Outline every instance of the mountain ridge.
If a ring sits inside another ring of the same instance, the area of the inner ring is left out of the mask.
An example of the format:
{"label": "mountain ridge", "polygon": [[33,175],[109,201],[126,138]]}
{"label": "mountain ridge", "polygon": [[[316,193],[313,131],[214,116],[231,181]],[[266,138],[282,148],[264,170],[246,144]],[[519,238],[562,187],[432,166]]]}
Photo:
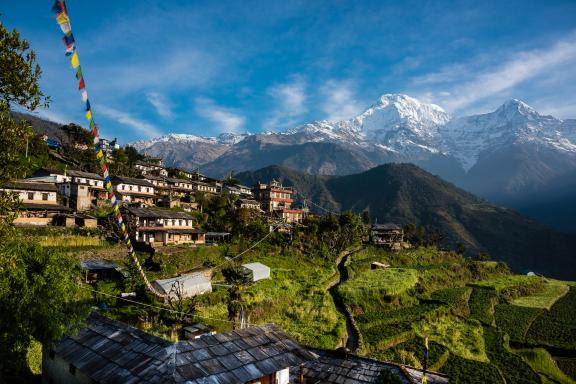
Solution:
{"label": "mountain ridge", "polygon": [[467,248],[470,256],[487,251],[494,259],[507,262],[513,270],[524,273],[531,270],[560,278],[573,279],[576,275],[573,251],[576,247],[576,236],[556,232],[551,228],[523,216],[510,209],[497,206],[411,164],[385,164],[362,173],[343,176],[322,176],[305,174],[285,167],[273,166],[250,172],[239,173],[235,176],[243,183],[262,182],[278,179],[287,185],[295,187],[301,197],[305,195],[309,207],[316,212],[351,210],[360,213],[367,209],[373,221],[421,225],[440,230],[445,236],[444,245],[453,248],[461,244]]}

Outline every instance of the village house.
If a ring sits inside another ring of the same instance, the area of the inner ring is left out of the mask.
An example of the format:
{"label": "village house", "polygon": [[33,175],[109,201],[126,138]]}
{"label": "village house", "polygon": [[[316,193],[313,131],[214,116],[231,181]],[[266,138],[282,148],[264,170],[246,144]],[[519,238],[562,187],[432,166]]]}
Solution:
{"label": "village house", "polygon": [[300,209],[294,209],[282,208],[284,209],[275,210],[273,213],[283,221],[287,223],[299,223],[303,221],[304,215],[304,211]]}
{"label": "village house", "polygon": [[218,193],[218,185],[214,183],[213,184],[197,181],[192,181],[194,192],[210,193],[214,194]]}
{"label": "village house", "polygon": [[18,197],[20,201],[20,206],[18,210],[18,215],[13,223],[16,225],[37,225],[42,226],[54,224],[55,218],[60,215],[69,213],[72,210],[58,203],[58,187],[53,183],[30,182],[23,180],[5,183],[1,190],[10,193],[15,193]]}
{"label": "village house", "polygon": [[183,196],[192,192],[193,192],[193,182],[187,179],[171,178],[167,178],[166,181],[171,189],[171,193],[179,196]]}
{"label": "village house", "polygon": [[107,200],[108,196],[104,186],[104,180],[102,176],[94,173],[75,170],[58,170],[46,168],[42,168],[34,173],[33,177],[26,180],[35,181],[44,181],[56,183],[62,196],[63,204],[76,211],[80,212],[88,210],[98,206],[100,202]]}
{"label": "village house", "polygon": [[44,345],[42,360],[42,384],[85,383],[156,383],[285,384],[290,383],[289,372],[291,367],[297,367],[317,357],[302,347],[274,324],[265,324],[214,335],[205,335],[197,339],[172,342],[150,334],[115,320],[93,313],[88,319],[85,327],[76,334],[65,338],[54,346]]}
{"label": "village house", "polygon": [[301,222],[303,219],[304,211],[299,209],[293,209],[292,207],[294,190],[289,187],[285,187],[279,182],[274,180],[269,184],[258,183],[253,189],[254,196],[255,200],[259,201],[262,209],[273,217],[275,217],[287,223]]}
{"label": "village house", "polygon": [[396,249],[400,247],[403,240],[404,233],[402,228],[396,224],[390,223],[384,224],[375,224],[371,225],[369,235],[369,242],[375,245],[384,246],[392,249]]}
{"label": "village house", "polygon": [[139,171],[141,175],[152,175],[168,177],[168,173],[167,169],[163,166],[161,158],[150,158],[148,157],[143,160],[139,160],[134,163],[134,168]]}
{"label": "village house", "polygon": [[126,209],[128,218],[135,226],[135,240],[153,244],[205,244],[205,232],[195,228],[193,224],[193,218],[187,213],[155,208],[138,208],[132,207]]}
{"label": "village house", "polygon": [[251,188],[246,186],[240,185],[224,185],[222,189],[230,194],[239,196],[245,198],[251,198],[253,195]]}
{"label": "village house", "polygon": [[104,138],[100,138],[98,143],[101,149],[106,156],[109,160],[112,156],[114,150],[116,150],[120,149],[120,145],[117,143],[117,139],[115,137],[113,140],[109,140]]}
{"label": "village house", "polygon": [[168,182],[165,177],[161,176],[157,176],[149,174],[143,176],[145,180],[152,184],[154,186],[156,194],[163,196],[169,196],[171,193],[171,188]]}
{"label": "village house", "polygon": [[123,202],[130,204],[135,204],[137,203],[144,206],[149,206],[153,205],[156,197],[155,192],[154,185],[145,179],[141,179],[125,177],[115,177],[111,180],[116,194]]}
{"label": "village house", "polygon": [[237,208],[251,209],[259,211],[261,211],[260,204],[258,201],[251,199],[238,199],[235,204]]}

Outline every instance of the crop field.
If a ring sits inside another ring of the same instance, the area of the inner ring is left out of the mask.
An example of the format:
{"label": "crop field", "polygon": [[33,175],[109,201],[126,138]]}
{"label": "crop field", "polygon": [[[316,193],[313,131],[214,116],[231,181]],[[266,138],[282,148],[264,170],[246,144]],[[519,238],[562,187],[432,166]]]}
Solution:
{"label": "crop field", "polygon": [[507,275],[505,276],[500,276],[496,278],[481,281],[474,283],[474,287],[475,286],[494,289],[498,292],[508,288],[524,286],[530,285],[541,282],[544,280],[543,278],[538,276],[516,275]]}
{"label": "crop field", "polygon": [[548,282],[543,286],[543,290],[530,295],[517,298],[512,301],[513,304],[519,306],[537,308],[550,309],[554,303],[568,292],[570,288],[565,284],[554,282]]}
{"label": "crop field", "polygon": [[436,291],[431,295],[431,299],[437,301],[441,302],[447,305],[455,312],[453,313],[466,317],[469,315],[469,310],[468,303],[470,296],[472,292],[472,288],[468,287],[460,287],[456,288],[449,288]]}
{"label": "crop field", "polygon": [[463,320],[454,316],[443,316],[438,318],[419,323],[416,332],[421,337],[429,336],[429,339],[447,347],[452,354],[468,359],[487,362],[488,358],[485,353],[483,331],[482,327],[478,322]]}
{"label": "crop field", "polygon": [[543,381],[571,384],[576,383],[576,381],[572,379],[561,370],[548,351],[542,348],[535,348],[533,349],[528,349],[514,350],[514,353],[522,357],[526,363],[530,365],[532,369],[542,377]]}
{"label": "crop field", "polygon": [[506,382],[503,379],[495,365],[477,361],[465,359],[459,356],[451,355],[444,365],[442,367],[441,371],[449,376],[449,382],[452,384],[484,384],[488,383],[495,384],[502,384]]}
{"label": "crop field", "polygon": [[[251,321],[255,323],[272,322],[278,325],[300,342],[307,345],[323,348],[336,348],[343,339],[345,331],[345,325],[344,318],[337,311],[331,297],[326,289],[329,282],[336,272],[336,266],[328,261],[321,264],[318,260],[313,263],[305,257],[296,254],[266,255],[261,254],[252,259],[263,263],[272,269],[271,278],[257,282],[242,294],[251,315]],[[249,257],[246,262],[252,261]]]}
{"label": "crop field", "polygon": [[364,271],[356,273],[352,278],[345,283],[339,286],[339,292],[347,302],[355,302],[358,296],[393,296],[402,294],[409,289],[414,287],[418,280],[418,273],[415,269],[401,268],[388,268],[386,269],[377,269]]}
{"label": "crop field", "polygon": [[537,317],[532,324],[527,334],[527,341],[539,344],[559,347],[576,351],[576,288],[571,288],[569,292],[552,306],[550,310]]}
{"label": "crop field", "polygon": [[379,351],[381,346],[385,346],[397,336],[407,333],[414,334],[414,324],[424,319],[428,319],[437,315],[443,308],[441,305],[429,303],[405,307],[378,312],[371,312],[356,317],[357,322],[368,348],[372,351]]}
{"label": "crop field", "polygon": [[497,297],[495,290],[484,288],[477,288],[475,287],[472,292],[468,303],[470,311],[471,318],[475,319],[487,325],[491,325],[494,320],[493,310]]}
{"label": "crop field", "polygon": [[494,307],[495,311],[494,316],[495,316],[496,324],[502,331],[508,334],[511,340],[524,343],[526,334],[535,318],[542,313],[542,309],[527,307],[523,307],[507,304],[499,304]]}
{"label": "crop field", "polygon": [[576,380],[576,358],[556,358],[555,360],[558,367],[563,373],[574,380]]}
{"label": "crop field", "polygon": [[507,383],[541,383],[539,376],[532,370],[530,366],[525,363],[522,358],[510,352],[504,345],[503,333],[492,327],[485,327],[484,332],[486,351],[491,362],[498,367],[499,370],[504,377]]}

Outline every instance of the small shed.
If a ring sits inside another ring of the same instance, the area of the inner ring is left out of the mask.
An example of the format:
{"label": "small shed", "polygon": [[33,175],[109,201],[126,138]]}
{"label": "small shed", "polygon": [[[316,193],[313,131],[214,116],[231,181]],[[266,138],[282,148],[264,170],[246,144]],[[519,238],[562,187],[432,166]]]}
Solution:
{"label": "small shed", "polygon": [[205,235],[205,242],[209,244],[216,244],[219,242],[225,242],[229,240],[231,235],[229,232],[207,232]]}
{"label": "small shed", "polygon": [[399,247],[403,241],[404,234],[403,230],[399,225],[391,223],[386,224],[375,224],[371,226],[370,231],[370,243],[377,245],[385,246],[393,249]]}
{"label": "small shed", "polygon": [[80,262],[81,268],[85,270],[85,279],[86,283],[90,283],[95,282],[99,280],[112,279],[120,280],[126,277],[127,273],[121,270],[119,266],[115,263],[111,261],[107,260],[85,260]]}
{"label": "small shed", "polygon": [[251,271],[252,275],[252,281],[257,281],[270,278],[270,267],[258,262],[256,262],[252,263],[242,264],[242,268],[243,267]]}
{"label": "small shed", "polygon": [[216,333],[215,331],[214,331],[209,327],[203,324],[197,323],[183,328],[185,338],[190,340],[191,339],[197,339],[203,336],[208,335],[212,335]]}
{"label": "small shed", "polygon": [[386,263],[381,263],[376,261],[371,263],[371,269],[385,269],[390,267],[390,264]]}
{"label": "small shed", "polygon": [[169,295],[174,298],[177,297],[177,291],[179,291],[183,298],[191,297],[205,293],[212,292],[212,285],[210,279],[203,274],[199,273],[187,274],[172,278],[160,280],[157,280],[153,283],[154,287],[162,293]]}

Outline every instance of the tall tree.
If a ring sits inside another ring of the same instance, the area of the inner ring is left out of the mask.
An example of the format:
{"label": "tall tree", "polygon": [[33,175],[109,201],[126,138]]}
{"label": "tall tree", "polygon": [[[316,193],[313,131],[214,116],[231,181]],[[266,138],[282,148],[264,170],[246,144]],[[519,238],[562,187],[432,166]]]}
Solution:
{"label": "tall tree", "polygon": [[[26,372],[25,355],[32,338],[47,343],[58,339],[82,318],[85,307],[78,305],[83,296],[76,283],[75,262],[65,256],[43,248],[35,242],[25,241],[12,224],[18,202],[15,196],[2,192],[0,201],[0,382],[14,382]],[[40,90],[38,83],[41,72],[34,52],[16,31],[9,32],[0,22],[0,149],[0,186],[8,180],[20,177],[26,172],[27,164],[22,157],[31,134],[31,126],[25,121],[16,122],[11,116],[9,108],[17,106],[31,111],[43,104],[47,105],[48,100]]]}

